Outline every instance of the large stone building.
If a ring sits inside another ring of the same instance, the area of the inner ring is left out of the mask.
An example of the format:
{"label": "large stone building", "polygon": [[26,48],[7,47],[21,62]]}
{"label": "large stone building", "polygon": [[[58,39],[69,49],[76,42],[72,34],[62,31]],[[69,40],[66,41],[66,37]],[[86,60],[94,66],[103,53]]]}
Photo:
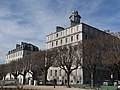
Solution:
{"label": "large stone building", "polygon": [[84,23],[80,23],[80,19],[81,17],[79,16],[77,11],[73,11],[71,16],[69,17],[71,24],[71,26],[67,28],[60,27],[56,27],[56,32],[52,33],[48,35],[47,34],[46,41],[46,49],[50,49],[61,46],[65,45],[79,43],[77,42],[85,40],[91,38],[92,38],[96,36],[98,36],[105,33],[105,32],[102,31],[96,28],[91,26]]}
{"label": "large stone building", "polygon": [[38,47],[35,46],[29,43],[30,44],[23,42],[21,42],[21,45],[17,44],[16,43],[16,48],[12,50],[7,53],[5,63],[9,63],[9,62],[17,60],[22,59],[26,56],[30,55],[31,53],[35,51],[39,51]]}
{"label": "large stone building", "polygon": [[[81,17],[78,13],[78,11],[73,11],[71,16],[69,18],[71,23],[70,27],[65,28],[61,27],[56,27],[56,32],[52,33],[48,35],[47,34],[46,41],[46,49],[50,49],[66,45],[72,45],[77,44],[81,41],[83,43],[87,40],[88,40],[97,36],[103,35],[106,34],[103,30],[102,32],[101,30],[89,25],[80,22]],[[56,78],[58,83],[60,84],[63,81],[65,84],[67,81],[67,79],[65,71],[61,69],[58,67],[50,67],[48,71],[48,75],[47,76],[48,80],[54,80],[52,79]],[[70,83],[72,84],[81,83],[81,84],[85,82],[87,82],[88,79],[87,74],[83,68],[79,67],[78,69],[74,70],[70,76]],[[84,56],[83,59],[84,61]]]}

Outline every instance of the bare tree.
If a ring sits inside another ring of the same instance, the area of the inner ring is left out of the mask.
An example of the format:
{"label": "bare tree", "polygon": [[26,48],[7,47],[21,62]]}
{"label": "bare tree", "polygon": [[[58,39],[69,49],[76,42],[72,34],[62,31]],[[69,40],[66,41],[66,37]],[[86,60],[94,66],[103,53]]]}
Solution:
{"label": "bare tree", "polygon": [[7,69],[6,66],[6,64],[1,64],[0,67],[0,80],[4,79],[5,75],[8,73],[6,69]]}
{"label": "bare tree", "polygon": [[6,64],[6,71],[8,74],[9,72],[11,77],[11,74],[13,75],[15,80],[17,80],[18,72],[17,72],[19,68],[18,65],[18,61],[11,61],[10,63]]}
{"label": "bare tree", "polygon": [[30,65],[31,55],[25,55],[27,56],[23,56],[25,57],[21,59],[18,61],[18,66],[19,68],[18,69],[19,73],[17,74],[23,75],[23,84],[26,84],[26,80],[25,77],[27,73],[30,69]]}
{"label": "bare tree", "polygon": [[99,63],[100,65],[101,61],[100,54],[101,56],[100,52],[101,54],[100,46],[98,42],[98,38],[92,38],[94,39],[85,40],[87,41],[83,42],[83,52],[84,58],[83,56],[84,61],[83,61],[85,69],[87,69],[90,74],[90,85],[92,89],[94,86],[94,77],[96,70],[97,64]]}
{"label": "bare tree", "polygon": [[120,39],[116,37],[109,35],[106,36],[105,35],[103,39],[102,37],[100,43],[101,41],[102,50],[102,54],[101,52],[102,56],[101,54],[102,58],[102,63],[105,64],[105,65],[108,69],[111,74],[110,78],[111,76],[111,80],[113,85],[114,78],[114,74],[116,71],[117,69],[118,71],[118,77],[119,79],[120,65]]}
{"label": "bare tree", "polygon": [[25,77],[27,72],[30,68],[30,63],[29,65],[30,60],[30,56],[24,56],[24,58],[14,61],[11,61],[11,62],[7,64],[7,68],[8,72],[14,76],[15,80],[17,80],[17,76],[20,74],[23,75],[23,84],[25,84],[26,80],[25,82]]}
{"label": "bare tree", "polygon": [[32,53],[31,58],[31,63],[30,61],[31,67],[31,69],[33,73],[32,76],[33,76],[33,80],[35,80],[37,78],[36,75],[39,71],[40,72],[42,72],[38,75],[42,76],[43,74],[43,72],[41,70],[43,66],[44,68],[44,61],[45,55],[43,51],[40,51]]}
{"label": "bare tree", "polygon": [[32,62],[31,60],[32,67],[31,65],[32,69],[36,69],[39,70],[37,69],[38,67],[44,76],[44,84],[46,84],[47,80],[47,73],[50,66],[52,66],[52,65],[54,62],[54,58],[56,54],[53,53],[56,53],[52,50],[45,50],[37,52],[36,52],[32,54],[32,59],[31,57]]}
{"label": "bare tree", "polygon": [[70,82],[70,75],[72,71],[76,69],[81,65],[82,55],[82,48],[80,47],[82,47],[80,43],[77,47],[76,45],[74,46],[65,46],[59,47],[57,48],[56,63],[61,69],[65,70],[65,72],[67,75],[67,86],[70,87],[69,80]]}

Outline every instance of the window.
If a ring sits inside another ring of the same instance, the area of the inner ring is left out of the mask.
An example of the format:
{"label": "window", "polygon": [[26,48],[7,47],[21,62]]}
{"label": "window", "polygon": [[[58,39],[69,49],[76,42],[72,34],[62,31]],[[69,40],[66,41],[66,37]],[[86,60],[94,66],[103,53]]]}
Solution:
{"label": "window", "polygon": [[55,70],[55,76],[57,76],[57,70]]}
{"label": "window", "polygon": [[66,31],[66,36],[67,34],[67,29]]}
{"label": "window", "polygon": [[76,35],[76,39],[79,40],[79,35]]}
{"label": "window", "polygon": [[61,68],[59,71],[59,76],[61,76]]}
{"label": "window", "polygon": [[52,48],[53,46],[53,41],[52,43]]}
{"label": "window", "polygon": [[56,47],[58,45],[58,41],[56,41]]}
{"label": "window", "polygon": [[65,71],[65,76],[67,76],[66,72]]}
{"label": "window", "polygon": [[67,38],[65,38],[65,42],[67,43]]}
{"label": "window", "polygon": [[86,34],[85,37],[86,41],[88,38],[88,36]]}
{"label": "window", "polygon": [[57,32],[56,37],[58,37],[58,33]]}
{"label": "window", "polygon": [[93,39],[93,36],[91,36],[91,39]]}
{"label": "window", "polygon": [[50,76],[52,76],[52,70],[50,70]]}
{"label": "window", "polygon": [[26,52],[26,55],[30,55],[30,52]]}
{"label": "window", "polygon": [[79,28],[79,27],[78,25],[77,28],[77,32]]}
{"label": "window", "polygon": [[49,42],[49,38],[48,36],[48,40]]}
{"label": "window", "polygon": [[62,43],[62,38],[61,40],[61,45]]}
{"label": "window", "polygon": [[61,37],[63,33],[61,31]]}
{"label": "window", "polygon": [[20,55],[22,55],[22,51],[21,50]]}
{"label": "window", "polygon": [[71,28],[71,33],[73,33],[73,28]]}
{"label": "window", "polygon": [[71,41],[73,41],[73,36],[71,36]]}

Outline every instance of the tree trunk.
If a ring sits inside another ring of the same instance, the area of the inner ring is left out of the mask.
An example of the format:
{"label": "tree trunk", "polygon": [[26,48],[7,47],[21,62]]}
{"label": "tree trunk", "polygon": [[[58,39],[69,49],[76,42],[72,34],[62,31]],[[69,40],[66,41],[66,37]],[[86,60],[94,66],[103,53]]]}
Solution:
{"label": "tree trunk", "polygon": [[45,69],[45,74],[44,79],[44,83],[46,86],[47,78],[47,69]]}
{"label": "tree trunk", "polygon": [[14,76],[15,80],[17,80],[17,75]]}
{"label": "tree trunk", "polygon": [[67,85],[70,89],[70,83],[69,85],[70,79],[70,73],[67,73]]}
{"label": "tree trunk", "polygon": [[23,76],[23,85],[25,85],[26,81],[25,75],[26,77],[26,71],[24,71]]}
{"label": "tree trunk", "polygon": [[90,85],[92,89],[94,86],[94,80],[93,82],[94,78],[94,74],[92,72],[91,75],[91,85]]}
{"label": "tree trunk", "polygon": [[34,85],[35,76],[35,72],[33,71],[32,77],[33,81],[32,79],[32,85]]}
{"label": "tree trunk", "polygon": [[23,85],[25,85],[26,80],[25,79],[25,75],[23,75]]}
{"label": "tree trunk", "polygon": [[15,80],[17,80],[17,79],[18,74],[16,70],[14,77],[15,77]]}
{"label": "tree trunk", "polygon": [[120,71],[118,71],[118,80],[120,80]]}
{"label": "tree trunk", "polygon": [[11,72],[10,74],[10,81],[11,79]]}

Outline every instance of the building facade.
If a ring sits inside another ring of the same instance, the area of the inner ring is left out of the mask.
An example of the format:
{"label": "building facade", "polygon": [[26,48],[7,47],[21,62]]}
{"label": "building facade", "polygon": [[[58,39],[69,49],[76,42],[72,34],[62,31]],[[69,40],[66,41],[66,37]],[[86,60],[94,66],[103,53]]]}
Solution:
{"label": "building facade", "polygon": [[[89,25],[80,22],[81,17],[78,13],[78,11],[73,11],[71,16],[69,17],[71,25],[70,27],[66,28],[60,27],[56,27],[56,32],[52,33],[48,35],[47,34],[46,41],[46,49],[51,49],[62,46],[67,45],[75,45],[79,43],[80,42],[84,43],[85,41],[93,38],[96,37],[107,34],[103,31],[101,31],[101,30]],[[48,80],[53,80],[55,77],[57,80],[58,84],[62,83],[62,80],[65,84],[67,79],[67,78],[64,70],[63,70],[58,67],[50,67],[48,71],[48,77],[47,75]],[[70,76],[70,82],[71,84],[82,83],[80,84],[87,82],[87,80],[88,80],[86,71],[80,66],[79,67],[79,68],[73,71],[71,75]],[[83,59],[84,61],[84,56]]]}
{"label": "building facade", "polygon": [[37,51],[39,51],[38,47],[35,46],[29,43],[30,44],[23,42],[21,42],[21,45],[17,44],[16,43],[16,48],[12,50],[7,53],[5,63],[10,63],[11,61],[15,61],[21,59],[22,59],[26,56],[29,56],[32,52]]}

